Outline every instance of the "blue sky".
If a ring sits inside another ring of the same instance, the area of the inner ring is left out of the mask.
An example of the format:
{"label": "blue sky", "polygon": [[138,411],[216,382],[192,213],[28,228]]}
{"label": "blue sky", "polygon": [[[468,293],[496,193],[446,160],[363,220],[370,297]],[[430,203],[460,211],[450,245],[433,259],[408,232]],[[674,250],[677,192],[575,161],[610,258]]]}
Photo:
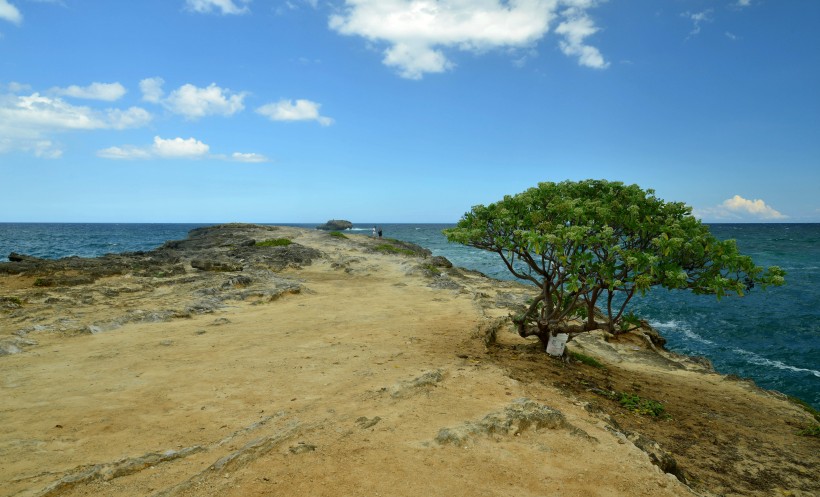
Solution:
{"label": "blue sky", "polygon": [[804,0],[113,0],[0,0],[0,222],[321,222],[336,217],[358,222],[454,222],[474,205],[489,203],[542,182],[599,178],[640,184],[668,201],[685,201],[706,222],[820,222],[820,2]]}

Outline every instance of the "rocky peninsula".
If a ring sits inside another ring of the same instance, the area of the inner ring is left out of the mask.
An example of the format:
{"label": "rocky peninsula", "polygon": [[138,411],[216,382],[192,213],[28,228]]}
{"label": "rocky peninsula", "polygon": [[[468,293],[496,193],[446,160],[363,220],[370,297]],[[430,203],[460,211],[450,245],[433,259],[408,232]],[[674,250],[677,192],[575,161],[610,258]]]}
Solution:
{"label": "rocky peninsula", "polygon": [[502,282],[456,267],[412,244],[352,234],[284,227],[231,224],[193,230],[186,240],[171,241],[154,251],[48,261],[14,253],[0,270],[0,496],[247,496],[276,495],[503,496],[820,496],[820,439],[803,433],[817,422],[808,411],[778,393],[761,390],[749,381],[718,375],[703,361],[670,354],[650,329],[614,336],[597,331],[570,341],[568,360],[552,359],[513,332],[507,316],[524,306],[532,290],[513,282]]}

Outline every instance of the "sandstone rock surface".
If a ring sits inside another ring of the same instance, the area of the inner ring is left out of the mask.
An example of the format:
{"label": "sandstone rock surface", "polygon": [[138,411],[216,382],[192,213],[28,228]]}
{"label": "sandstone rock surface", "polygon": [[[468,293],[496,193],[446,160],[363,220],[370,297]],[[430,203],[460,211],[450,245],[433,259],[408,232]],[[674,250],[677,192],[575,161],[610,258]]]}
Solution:
{"label": "sandstone rock surface", "polygon": [[[323,231],[235,224],[194,230],[188,239],[169,242],[155,251],[56,261],[20,259],[0,266],[0,397],[0,496],[206,496],[327,495],[565,496],[818,495],[818,440],[796,435],[811,417],[778,395],[722,377],[695,362],[669,354],[637,333],[615,339],[592,334],[569,344],[570,349],[598,358],[604,369],[551,359],[512,332],[505,319],[531,296],[527,287],[432,262],[424,251],[365,236],[334,237]],[[626,410],[608,394],[626,390],[664,403],[668,417],[650,418]],[[193,261],[231,262],[217,271],[198,269]],[[259,246],[258,241],[288,238],[288,246]]]}

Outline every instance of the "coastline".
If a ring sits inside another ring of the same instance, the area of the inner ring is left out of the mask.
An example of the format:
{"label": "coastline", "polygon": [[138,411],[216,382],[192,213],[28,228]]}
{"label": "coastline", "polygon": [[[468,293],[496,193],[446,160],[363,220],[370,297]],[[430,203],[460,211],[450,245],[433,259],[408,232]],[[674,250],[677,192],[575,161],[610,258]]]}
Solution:
{"label": "coastline", "polygon": [[[199,232],[197,250],[171,241],[161,258],[154,250],[128,262],[123,255],[106,259],[97,273],[78,267],[51,268],[51,274],[0,273],[0,296],[5,297],[0,339],[15,341],[19,353],[0,357],[6,422],[0,437],[0,480],[10,482],[5,495],[256,495],[274,492],[286,494],[498,495],[512,490],[523,495],[768,495],[814,495],[820,488],[813,475],[820,460],[818,439],[795,434],[812,417],[780,396],[716,374],[682,357],[660,351],[635,334],[609,341],[593,334],[570,344],[570,349],[597,359],[604,368],[550,360],[508,329],[502,318],[528,297],[525,287],[435,263],[421,252],[361,235],[338,236],[292,227],[229,225]],[[665,403],[668,419],[636,415],[600,392],[628,392]],[[287,238],[293,245],[258,249],[246,241]],[[548,423],[544,407],[561,414]]]}

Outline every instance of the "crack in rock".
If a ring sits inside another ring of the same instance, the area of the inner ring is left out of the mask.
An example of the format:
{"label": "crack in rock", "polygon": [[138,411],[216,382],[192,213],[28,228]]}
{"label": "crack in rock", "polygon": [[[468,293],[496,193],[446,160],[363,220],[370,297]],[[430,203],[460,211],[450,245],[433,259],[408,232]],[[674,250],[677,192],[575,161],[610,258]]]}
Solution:
{"label": "crack in rock", "polygon": [[133,474],[155,465],[181,458],[206,450],[204,447],[197,445],[176,451],[171,450],[161,453],[149,453],[139,457],[122,459],[111,463],[106,463],[89,466],[82,466],[76,469],[71,473],[50,485],[38,494],[39,497],[47,497],[57,495],[78,485],[97,480],[106,481]]}

